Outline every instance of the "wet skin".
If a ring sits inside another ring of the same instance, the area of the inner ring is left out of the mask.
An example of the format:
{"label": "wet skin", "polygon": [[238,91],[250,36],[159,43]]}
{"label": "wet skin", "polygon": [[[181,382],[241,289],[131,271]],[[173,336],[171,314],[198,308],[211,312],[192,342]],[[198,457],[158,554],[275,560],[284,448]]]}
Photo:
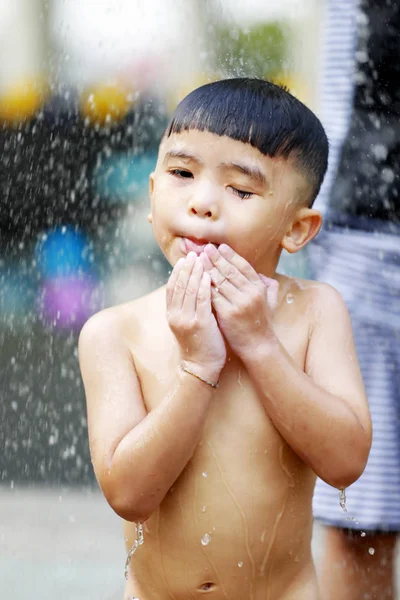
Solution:
{"label": "wet skin", "polygon": [[[290,449],[269,420],[243,364],[230,352],[209,411],[201,440],[192,458],[155,513],[145,523],[145,543],[132,561],[131,576],[135,583],[129,591],[146,600],[158,598],[189,598],[207,594],[210,598],[253,599],[300,598],[299,591],[308,599],[316,597],[315,577],[310,557],[311,499],[315,476]],[[235,250],[263,273],[274,273],[281,248],[279,244],[295,205],[290,199],[304,189],[304,180],[283,161],[266,159],[255,148],[204,132],[191,131],[172,136],[161,145],[157,167],[151,181],[151,201],[153,230],[158,243],[172,265],[191,250],[203,256],[206,242],[234,244]],[[171,386],[171,374],[176,373],[180,360],[179,352],[165,318],[165,298],[163,290],[134,305],[142,325],[133,336],[131,349],[148,412],[156,407],[154,399],[163,398]],[[294,307],[283,302],[275,322],[281,321],[281,339],[303,369],[309,324],[300,318],[303,303],[299,299]],[[125,534],[129,545],[132,541],[132,525],[125,523]],[[298,316],[298,327],[285,328],[285,320],[291,322],[296,312]],[[281,301],[286,290],[298,288],[285,280],[280,295]]]}
{"label": "wet skin", "polygon": [[[144,541],[131,560],[126,595],[146,600],[188,600],[206,595],[212,600],[319,600],[311,551],[312,514],[311,502],[316,472],[332,485],[357,479],[365,464],[370,434],[369,418],[348,317],[336,292],[314,282],[301,281],[278,275],[276,269],[282,248],[295,253],[318,232],[321,215],[298,202],[306,188],[304,179],[289,161],[268,158],[249,145],[205,132],[189,131],[162,141],[157,166],[150,183],[151,216],[155,238],[173,268],[168,284],[144,298],[104,311],[85,326],[80,342],[80,359],[88,406],[89,437],[94,468],[108,502],[123,519],[127,552],[135,540],[135,526],[131,521],[144,521]],[[187,358],[198,374],[221,385],[215,390],[178,368]],[[199,256],[191,267],[190,285],[179,286],[179,278],[191,260],[190,250]],[[226,259],[242,264],[239,270],[226,271]],[[228,305],[241,311],[239,318],[226,311]],[[195,320],[187,315],[195,297]],[[185,289],[182,307],[173,304]],[[187,324],[200,328],[193,336]]]}
{"label": "wet skin", "polygon": [[[144,543],[132,557],[127,593],[143,600],[184,600],[205,595],[211,599],[248,600],[313,600],[318,598],[310,550],[312,524],[311,501],[315,475],[291,450],[270,421],[242,363],[231,354],[223,371],[209,411],[201,440],[192,458],[155,513],[144,523]],[[172,378],[179,363],[179,352],[165,318],[165,290],[161,289],[150,296],[120,308],[131,336],[131,348],[147,409],[151,412],[170,389]],[[307,296],[313,285],[281,279],[281,301],[275,315],[275,328],[282,342],[298,364],[304,366],[309,324],[303,317],[307,310]],[[135,538],[135,526],[125,521],[124,528],[128,551]],[[207,532],[211,538],[206,546],[200,542]],[[286,303],[286,293],[293,293],[293,303]]]}

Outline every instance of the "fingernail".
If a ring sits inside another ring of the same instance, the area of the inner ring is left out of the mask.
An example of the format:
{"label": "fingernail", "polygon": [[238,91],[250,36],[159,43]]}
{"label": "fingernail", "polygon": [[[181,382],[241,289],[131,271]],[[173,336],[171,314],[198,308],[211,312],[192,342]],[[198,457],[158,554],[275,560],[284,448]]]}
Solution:
{"label": "fingernail", "polygon": [[220,251],[225,252],[231,250],[231,249],[228,245],[223,243],[223,244],[220,245],[219,248]]}
{"label": "fingernail", "polygon": [[187,255],[187,258],[192,259],[196,257],[197,256],[195,252],[194,251],[190,251]]}
{"label": "fingernail", "polygon": [[201,258],[202,264],[207,268],[212,268],[213,266],[213,265],[206,253],[202,253]]}
{"label": "fingernail", "polygon": [[216,254],[217,252],[217,251],[216,247],[212,244],[207,244],[204,250],[207,254],[211,256]]}

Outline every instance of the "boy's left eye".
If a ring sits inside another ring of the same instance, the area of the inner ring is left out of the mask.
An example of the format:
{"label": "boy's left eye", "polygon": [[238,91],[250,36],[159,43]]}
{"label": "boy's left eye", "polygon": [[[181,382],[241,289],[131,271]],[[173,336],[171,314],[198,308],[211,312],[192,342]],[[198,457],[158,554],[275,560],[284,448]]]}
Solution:
{"label": "boy's left eye", "polygon": [[231,190],[242,199],[246,199],[250,198],[253,194],[251,192],[247,192],[242,190],[240,190],[232,186],[230,186]]}

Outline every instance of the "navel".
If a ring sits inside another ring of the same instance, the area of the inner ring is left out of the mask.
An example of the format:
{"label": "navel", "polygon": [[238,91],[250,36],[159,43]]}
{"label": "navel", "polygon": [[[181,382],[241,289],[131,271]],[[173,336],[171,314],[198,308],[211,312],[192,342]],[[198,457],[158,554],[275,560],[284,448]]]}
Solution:
{"label": "navel", "polygon": [[210,592],[215,590],[217,586],[215,586],[217,585],[213,582],[208,581],[208,582],[203,583],[198,589],[199,592]]}

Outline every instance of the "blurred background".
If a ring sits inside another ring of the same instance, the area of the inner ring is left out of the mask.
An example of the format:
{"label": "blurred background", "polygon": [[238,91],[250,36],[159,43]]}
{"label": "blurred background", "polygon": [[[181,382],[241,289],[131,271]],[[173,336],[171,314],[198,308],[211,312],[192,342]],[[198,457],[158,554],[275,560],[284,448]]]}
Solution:
{"label": "blurred background", "polygon": [[[79,0],[0,0],[0,396],[0,596],[41,598],[120,599],[123,587],[124,549],[118,521],[97,490],[88,450],[85,404],[77,359],[77,342],[81,325],[97,310],[135,298],[165,283],[170,269],[155,244],[146,217],[148,210],[148,176],[155,164],[159,139],[173,109],[182,97],[199,85],[225,76],[261,76],[283,84],[318,113],[319,90],[318,71],[324,20],[323,0]],[[282,258],[282,270],[307,276],[307,260]]]}

